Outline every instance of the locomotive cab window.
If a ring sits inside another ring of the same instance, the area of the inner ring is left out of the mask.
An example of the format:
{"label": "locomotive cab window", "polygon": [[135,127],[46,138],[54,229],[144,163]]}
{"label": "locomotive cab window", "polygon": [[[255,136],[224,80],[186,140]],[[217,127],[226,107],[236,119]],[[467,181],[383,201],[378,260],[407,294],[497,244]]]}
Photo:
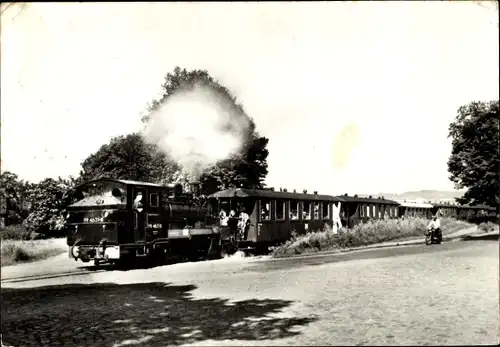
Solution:
{"label": "locomotive cab window", "polygon": [[301,204],[303,204],[303,214],[302,212],[303,218],[304,220],[308,220],[311,219],[311,204],[312,206],[311,202],[307,201],[305,201]]}
{"label": "locomotive cab window", "polygon": [[231,207],[229,201],[223,200],[219,202],[218,207],[219,211],[217,212],[221,213],[223,211],[228,215],[230,213]]}
{"label": "locomotive cab window", "polygon": [[292,201],[294,200],[290,201],[290,205],[289,218],[292,220],[298,220],[299,218],[299,202],[297,201]]}
{"label": "locomotive cab window", "polygon": [[159,194],[157,193],[151,193],[150,196],[150,207],[158,207],[159,205]]}
{"label": "locomotive cab window", "polygon": [[261,206],[260,207],[261,211],[260,212],[261,220],[269,220],[271,219],[271,215],[270,213],[271,211],[270,206],[271,208],[270,200],[266,199],[262,199],[260,204]]}
{"label": "locomotive cab window", "polygon": [[285,202],[283,201],[277,200],[276,203],[276,219],[279,220],[284,220],[285,218]]}

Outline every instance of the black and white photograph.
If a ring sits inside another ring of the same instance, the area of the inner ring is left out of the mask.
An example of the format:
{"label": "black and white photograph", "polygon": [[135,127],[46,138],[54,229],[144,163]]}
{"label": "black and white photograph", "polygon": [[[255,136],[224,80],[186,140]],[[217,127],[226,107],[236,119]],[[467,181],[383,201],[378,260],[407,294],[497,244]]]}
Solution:
{"label": "black and white photograph", "polygon": [[500,192],[499,1],[405,1],[108,2],[1,2],[0,139],[1,347],[277,346],[467,346],[500,344]]}

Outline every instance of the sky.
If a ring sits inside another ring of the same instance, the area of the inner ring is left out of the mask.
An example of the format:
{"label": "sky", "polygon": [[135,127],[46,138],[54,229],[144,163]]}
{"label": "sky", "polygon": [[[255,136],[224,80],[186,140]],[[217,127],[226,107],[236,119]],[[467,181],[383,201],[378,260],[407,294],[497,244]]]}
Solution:
{"label": "sky", "polygon": [[140,118],[146,106],[160,91],[164,76],[176,66],[188,69],[204,69],[230,89],[254,120],[260,134],[269,138],[269,173],[265,182],[270,186],[332,194],[393,193],[425,189],[451,190],[454,185],[448,180],[447,161],[452,147],[447,130],[459,107],[472,101],[499,99],[499,44],[497,11],[494,6],[480,6],[472,2],[357,2],[178,3],[31,3],[19,14],[20,4],[12,5],[1,16],[1,169],[14,172],[24,179],[36,182],[46,177],[77,175],[82,161],[112,137],[138,131],[141,125]]}

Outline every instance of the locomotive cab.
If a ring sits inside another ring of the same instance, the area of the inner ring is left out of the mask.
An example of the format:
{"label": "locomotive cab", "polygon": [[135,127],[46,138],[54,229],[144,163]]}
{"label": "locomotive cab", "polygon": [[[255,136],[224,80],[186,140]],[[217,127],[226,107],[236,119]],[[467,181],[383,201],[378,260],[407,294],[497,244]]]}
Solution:
{"label": "locomotive cab", "polygon": [[69,248],[69,256],[76,260],[81,259],[84,263],[91,260],[113,262],[129,255],[135,256],[147,253],[146,244],[154,240],[167,242],[161,216],[161,198],[166,189],[162,186],[148,183],[108,179],[99,179],[84,183],[75,189],[75,202],[68,207],[68,212],[66,220],[67,244]]}

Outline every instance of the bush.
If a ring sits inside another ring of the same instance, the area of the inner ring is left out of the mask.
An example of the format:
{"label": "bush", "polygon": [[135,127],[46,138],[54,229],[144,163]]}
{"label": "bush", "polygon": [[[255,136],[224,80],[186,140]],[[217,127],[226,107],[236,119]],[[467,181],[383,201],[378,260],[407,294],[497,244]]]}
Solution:
{"label": "bush", "polygon": [[9,239],[11,240],[4,239],[1,243],[1,266],[5,266],[15,264],[21,262],[28,262],[40,260],[66,252],[67,248],[64,237],[60,239],[36,240],[17,240]]}
{"label": "bush", "polygon": [[27,240],[31,239],[31,233],[25,229],[22,225],[9,225],[4,228],[0,230],[0,238],[3,243],[3,240]]}
{"label": "bush", "polygon": [[[369,220],[368,222],[359,224],[350,229],[341,229],[338,234],[334,234],[329,228],[324,231],[319,231],[311,232],[299,237],[294,237],[283,244],[273,249],[273,256],[277,257],[329,250],[351,248],[369,245],[395,240],[401,240],[424,235],[427,228],[428,220],[421,218],[407,218],[403,219]],[[450,234],[457,231],[471,226],[471,224],[465,222],[447,218],[442,218],[441,222],[443,234]]]}
{"label": "bush", "polygon": [[478,229],[485,232],[490,232],[494,231],[498,229],[498,225],[495,224],[491,222],[484,223],[484,222],[479,224]]}

